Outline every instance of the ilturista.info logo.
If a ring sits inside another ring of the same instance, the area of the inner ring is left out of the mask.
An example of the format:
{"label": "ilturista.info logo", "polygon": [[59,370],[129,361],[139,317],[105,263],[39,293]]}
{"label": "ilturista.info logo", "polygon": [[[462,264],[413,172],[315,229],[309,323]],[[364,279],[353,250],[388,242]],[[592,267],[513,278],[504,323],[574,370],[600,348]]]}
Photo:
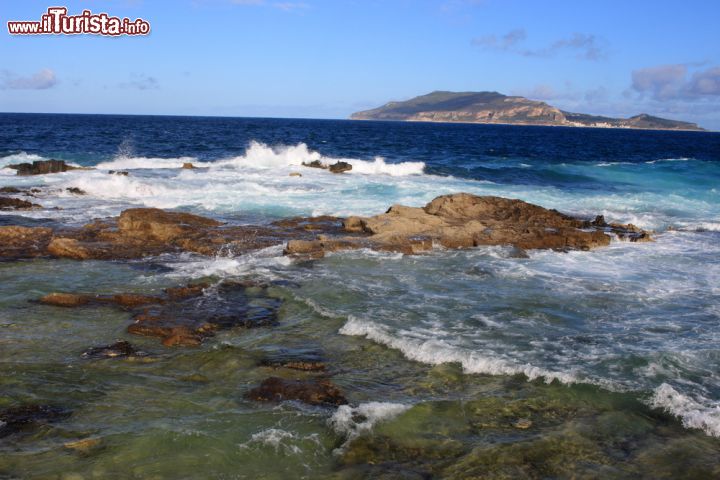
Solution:
{"label": "ilturista.info logo", "polygon": [[136,35],[148,35],[151,29],[149,23],[141,18],[133,20],[111,16],[106,13],[94,14],[89,10],[85,10],[79,15],[68,15],[67,7],[49,7],[46,13],[42,15],[39,21],[7,21],[8,31],[11,35],[34,35],[51,34],[58,35],[62,34],[69,35],[88,34],[109,36]]}

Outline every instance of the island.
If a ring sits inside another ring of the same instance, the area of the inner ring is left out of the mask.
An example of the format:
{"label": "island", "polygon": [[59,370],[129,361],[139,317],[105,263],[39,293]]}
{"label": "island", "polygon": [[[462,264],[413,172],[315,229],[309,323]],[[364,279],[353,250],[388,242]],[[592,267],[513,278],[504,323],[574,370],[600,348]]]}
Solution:
{"label": "island", "polygon": [[493,124],[554,126],[664,130],[705,131],[694,123],[666,119],[645,114],[641,114],[627,118],[616,118],[563,111],[544,102],[532,100],[519,96],[509,96],[496,92],[462,92],[436,91],[404,101],[394,101],[374,109],[353,113],[350,118],[356,120],[381,120],[427,122],[447,122]]}

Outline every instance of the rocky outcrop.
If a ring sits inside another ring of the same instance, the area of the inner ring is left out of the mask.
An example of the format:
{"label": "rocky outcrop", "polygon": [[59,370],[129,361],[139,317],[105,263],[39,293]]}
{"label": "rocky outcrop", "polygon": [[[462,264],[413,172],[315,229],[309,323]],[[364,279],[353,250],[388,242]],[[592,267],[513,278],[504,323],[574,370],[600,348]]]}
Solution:
{"label": "rocky outcrop", "polygon": [[41,256],[47,254],[47,247],[52,238],[53,230],[49,228],[41,227],[9,226],[0,226],[0,258],[8,259],[31,258]]}
{"label": "rocky outcrop", "polygon": [[42,208],[40,205],[34,204],[28,201],[20,199],[8,197],[0,197],[0,210],[29,210],[33,209]]}
{"label": "rocky outcrop", "polygon": [[52,160],[45,160],[35,161],[32,163],[25,163],[10,165],[6,167],[17,171],[17,175],[23,176],[34,175],[39,175],[55,173],[60,173],[72,170],[83,169],[80,167],[75,167],[67,164],[62,160],[50,159]]}
{"label": "rocky outcrop", "polygon": [[265,380],[257,387],[250,390],[244,397],[250,400],[269,402],[278,402],[292,400],[300,401],[311,405],[332,406],[346,405],[348,402],[338,387],[327,379],[297,380],[287,380],[277,377],[270,377]]}
{"label": "rocky outcrop", "polygon": [[528,249],[586,250],[607,245],[612,235],[627,241],[649,241],[651,234],[635,226],[608,223],[600,216],[592,222],[575,218],[522,201],[488,196],[481,197],[463,193],[438,197],[423,208],[394,205],[384,214],[371,217],[349,217],[343,221],[335,217],[290,218],[262,226],[227,226],[218,221],[193,214],[149,208],[126,209],[117,220],[96,221],[81,228],[68,228],[57,231],[47,228],[33,228],[16,226],[0,227],[0,258],[30,258],[44,255],[78,260],[97,259],[130,259],[175,252],[192,252],[209,256],[224,252],[237,254],[284,243],[286,254],[318,258],[331,251],[359,248],[415,254],[440,246],[447,248],[466,248],[484,245],[508,245],[516,247],[518,252]]}
{"label": "rocky outcrop", "polygon": [[311,241],[290,241],[286,247],[286,253],[314,257],[322,256],[325,252],[356,248],[369,248],[413,254],[428,250],[434,246],[449,248],[466,248],[487,245],[508,245],[521,249],[587,250],[608,245],[611,239],[609,234],[616,234],[619,238],[634,241],[643,241],[651,239],[649,233],[630,225],[609,224],[581,220],[519,200],[488,196],[478,196],[463,193],[438,197],[422,208],[418,208],[395,205],[383,214],[372,217],[348,217],[343,226],[348,233],[366,235],[361,237],[349,236],[338,238],[320,237]]}
{"label": "rocky outcrop", "polygon": [[352,166],[349,162],[339,161],[330,165],[322,163],[320,160],[315,160],[311,162],[303,162],[302,165],[306,167],[324,169],[328,170],[333,173],[343,173],[352,170]]}

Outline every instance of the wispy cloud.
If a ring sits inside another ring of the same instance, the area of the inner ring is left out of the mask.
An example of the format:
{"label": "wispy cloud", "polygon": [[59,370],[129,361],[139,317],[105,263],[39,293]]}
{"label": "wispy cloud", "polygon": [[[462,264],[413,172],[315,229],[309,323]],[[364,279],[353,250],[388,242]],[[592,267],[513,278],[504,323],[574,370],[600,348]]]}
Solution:
{"label": "wispy cloud", "polygon": [[513,49],[517,44],[525,40],[527,36],[525,29],[515,29],[501,36],[493,35],[478,37],[472,40],[473,45],[487,49],[500,50],[505,51]]}
{"label": "wispy cloud", "polygon": [[120,83],[118,86],[122,88],[126,88],[142,90],[150,90],[159,89],[159,84],[158,80],[154,77],[141,74],[132,74],[129,81]]}
{"label": "wispy cloud", "polygon": [[52,69],[46,68],[30,76],[21,76],[7,70],[0,70],[0,88],[4,89],[27,90],[42,90],[54,87],[58,82],[55,72]]}
{"label": "wispy cloud", "polygon": [[670,64],[639,69],[632,72],[632,80],[631,89],[642,96],[648,96],[652,99],[662,101],[675,99],[686,100],[720,96],[720,67],[713,67],[703,70],[696,71],[689,77],[689,64]]}
{"label": "wispy cloud", "polygon": [[491,35],[474,38],[472,44],[486,50],[491,50],[512,53],[527,57],[553,57],[564,52],[570,52],[575,54],[576,58],[592,61],[597,61],[607,57],[604,41],[595,35],[580,33],[574,33],[569,37],[558,39],[548,46],[540,48],[528,48],[523,46],[528,35],[524,29],[516,29],[502,35]]}

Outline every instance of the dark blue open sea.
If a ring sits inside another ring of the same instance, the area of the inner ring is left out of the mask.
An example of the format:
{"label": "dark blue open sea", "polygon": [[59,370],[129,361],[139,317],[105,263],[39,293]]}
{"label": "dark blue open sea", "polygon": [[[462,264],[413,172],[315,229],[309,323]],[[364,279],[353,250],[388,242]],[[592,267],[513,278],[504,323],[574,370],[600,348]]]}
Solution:
{"label": "dark blue open sea", "polygon": [[[239,118],[0,114],[0,166],[52,158],[95,169],[25,177],[0,167],[0,187],[42,187],[35,200],[45,208],[26,212],[0,211],[0,224],[82,224],[138,206],[178,209],[235,223],[262,223],[294,215],[375,215],[395,204],[422,206],[438,195],[459,192],[517,198],[572,215],[632,224],[654,231],[654,243],[612,242],[609,247],[587,252],[529,251],[529,258],[516,258],[507,247],[486,247],[413,256],[365,251],[340,252],[312,262],[291,261],[278,246],[241,256],[167,255],[141,262],[43,260],[0,262],[0,409],[29,402],[59,404],[73,413],[60,421],[0,438],[0,478],[720,478],[720,133],[481,125]],[[127,335],[128,314],[107,308],[61,309],[31,302],[51,291],[155,293],[164,287],[199,280],[247,279],[269,281],[282,305],[276,327],[223,332],[196,349],[168,349],[152,341]],[[337,409],[251,403],[242,394],[268,375],[312,375],[258,367],[258,358],[279,350],[320,354],[350,403]],[[125,338],[151,354],[142,362],[119,359],[93,362],[80,359],[79,351]],[[304,161],[351,162],[353,171],[340,175],[300,166]],[[82,197],[65,191],[71,186],[88,192]],[[91,447],[80,449],[72,443],[89,439]],[[109,175],[108,170],[128,171],[128,176]],[[199,169],[179,169],[187,161]]]}

